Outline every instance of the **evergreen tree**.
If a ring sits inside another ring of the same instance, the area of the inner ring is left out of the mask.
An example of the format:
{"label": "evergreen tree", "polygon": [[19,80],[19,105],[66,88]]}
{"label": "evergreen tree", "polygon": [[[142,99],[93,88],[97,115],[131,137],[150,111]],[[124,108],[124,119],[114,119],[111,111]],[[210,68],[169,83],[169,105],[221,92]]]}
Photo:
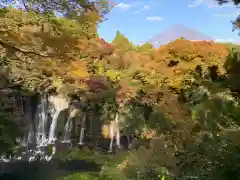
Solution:
{"label": "evergreen tree", "polygon": [[122,34],[121,34],[119,30],[116,32],[116,35],[112,42],[113,45],[118,48],[125,51],[131,50],[135,47],[133,45],[129,40],[129,39]]}

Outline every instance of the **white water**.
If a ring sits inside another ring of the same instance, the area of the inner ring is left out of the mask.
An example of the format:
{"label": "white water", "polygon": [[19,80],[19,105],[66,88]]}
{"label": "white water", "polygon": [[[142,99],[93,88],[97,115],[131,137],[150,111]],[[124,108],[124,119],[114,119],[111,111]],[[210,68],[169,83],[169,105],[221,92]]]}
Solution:
{"label": "white water", "polygon": [[52,120],[51,126],[50,127],[48,143],[50,144],[55,142],[57,140],[55,136],[55,132],[57,124],[58,119],[60,112],[68,108],[68,101],[63,98],[64,97],[56,96],[50,96],[48,100],[51,105],[49,106],[53,106],[51,110]]}
{"label": "white water", "polygon": [[40,104],[38,105],[37,114],[38,121],[37,130],[36,137],[37,135],[37,145],[40,146],[44,146],[46,144],[47,140],[47,127],[46,127],[48,120],[48,100],[46,95],[40,98]]}
{"label": "white water", "polygon": [[[34,133],[33,129],[31,128],[29,132],[29,136],[28,143],[30,143],[29,139],[30,141],[33,137],[34,135],[35,133],[36,142],[36,149],[31,149],[27,151],[28,160],[31,161],[29,162],[34,161],[38,159],[48,161],[50,161],[55,153],[56,153],[56,149],[55,142],[57,138],[55,134],[56,128],[58,122],[59,114],[64,110],[68,109],[68,101],[62,97],[57,95],[53,95],[48,97],[45,95],[46,96],[41,96],[37,109],[36,114],[34,121],[36,123],[32,123],[32,127],[34,124],[36,127],[36,132]],[[71,131],[71,123],[70,119],[73,114],[68,117],[67,125],[66,123],[65,128],[65,134],[69,135]],[[47,145],[52,144],[52,152],[51,154],[47,154],[45,149],[43,148],[49,146]],[[47,127],[48,123],[50,124],[50,128]],[[50,118],[49,120],[49,116],[50,114]],[[31,111],[26,111],[29,112]]]}
{"label": "white water", "polygon": [[70,143],[70,139],[72,127],[72,123],[71,118],[68,118],[67,122],[64,129],[65,130],[64,133],[64,138],[62,142],[65,143]]}
{"label": "white water", "polygon": [[111,121],[110,124],[109,128],[110,130],[110,141],[109,148],[109,152],[112,152],[113,146],[114,136],[115,138],[117,147],[120,148],[120,135],[119,120],[119,112],[117,112],[115,116],[115,117],[114,121]]}
{"label": "white water", "polygon": [[86,119],[86,115],[84,113],[81,124],[81,128],[79,140],[79,144],[82,145],[84,144],[83,140],[84,138],[85,124]]}
{"label": "white water", "polygon": [[71,142],[70,137],[71,139],[71,132],[73,128],[72,118],[76,117],[78,112],[78,110],[76,109],[69,108],[69,112],[70,110],[69,115],[67,121],[64,128],[64,138],[62,142],[65,143],[69,143]]}
{"label": "white water", "polygon": [[24,100],[27,102],[23,104],[26,113],[25,114],[27,122],[29,125],[28,140],[27,142],[30,143],[35,143],[36,141],[36,137],[34,129],[34,124],[32,118],[32,111],[31,104],[29,100],[30,99]]}
{"label": "white water", "polygon": [[[57,139],[55,131],[57,127],[59,116],[62,111],[66,112],[67,109],[68,113],[68,117],[65,118],[66,122],[64,127],[63,136],[63,143],[71,143],[71,134],[73,127],[73,118],[77,117],[79,108],[78,105],[71,105],[68,100],[61,96],[57,95],[53,95],[49,96],[41,96],[38,102],[36,109],[35,118],[32,112],[35,112],[32,103],[29,99],[25,102],[20,95],[16,97],[17,102],[17,106],[21,108],[22,111],[25,116],[27,126],[25,136],[20,140],[22,145],[26,145],[27,149],[20,157],[14,157],[14,159],[23,159],[27,157],[28,161],[33,161],[38,159],[47,161],[51,160],[51,159],[56,152],[56,148],[55,143]],[[110,134],[110,140],[109,151],[112,151],[113,146],[113,142],[115,139],[117,147],[120,147],[120,137],[119,116],[120,116],[119,111],[115,114],[115,119],[111,122],[109,126]],[[86,119],[86,114],[84,113],[81,120],[81,127],[79,137],[79,144],[84,144],[84,138]],[[52,144],[52,150],[51,154],[47,154],[46,147],[50,144]],[[32,143],[37,145],[33,148],[29,148],[29,145]]]}
{"label": "white water", "polygon": [[[77,105],[69,105],[69,101],[61,96],[57,95],[53,95],[49,96],[43,95],[39,99],[36,105],[31,101],[31,98],[24,100],[22,96],[15,96],[14,98],[17,106],[25,116],[24,120],[26,125],[25,130],[26,131],[24,137],[17,139],[22,146],[26,147],[26,151],[21,153],[23,154],[18,157],[11,157],[7,159],[4,156],[0,157],[0,160],[5,161],[27,159],[30,161],[33,161],[38,159],[47,161],[51,160],[52,156],[56,153],[56,149],[55,142],[57,138],[55,133],[58,122],[59,115],[63,111],[68,111],[68,115],[63,134],[63,142],[70,143],[71,133],[73,126],[72,119],[76,117],[78,113]],[[82,125],[81,134],[79,138],[79,142],[83,144],[84,129],[84,125]],[[50,143],[52,146],[52,152],[48,155],[46,149]],[[84,116],[82,124],[86,123],[85,122],[85,118]],[[35,105],[37,107],[31,107]],[[37,112],[34,114],[35,110]],[[28,145],[34,146],[32,147]],[[36,110],[33,109],[36,108]]]}

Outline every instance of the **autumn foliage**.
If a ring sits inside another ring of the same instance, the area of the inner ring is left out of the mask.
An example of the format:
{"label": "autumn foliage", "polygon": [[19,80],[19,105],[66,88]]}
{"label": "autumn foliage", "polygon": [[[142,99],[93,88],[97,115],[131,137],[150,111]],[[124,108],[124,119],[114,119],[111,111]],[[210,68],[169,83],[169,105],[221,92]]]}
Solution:
{"label": "autumn foliage", "polygon": [[[229,47],[223,44],[219,44],[212,41],[189,41],[182,38],[169,43],[158,48],[153,48],[152,44],[135,45],[126,37],[118,31],[114,40],[110,43],[99,37],[97,31],[97,24],[103,20],[103,13],[87,11],[76,17],[74,13],[59,17],[52,14],[35,11],[18,10],[11,7],[0,9],[0,50],[1,76],[4,81],[4,87],[16,88],[20,91],[42,94],[54,91],[68,97],[75,95],[85,105],[82,109],[88,116],[92,124],[97,124],[98,119],[102,124],[107,124],[115,119],[117,113],[121,114],[122,128],[123,133],[136,134],[139,139],[149,142],[155,138],[164,137],[173,148],[168,151],[166,144],[158,149],[144,148],[140,153],[144,152],[144,167],[158,160],[152,161],[153,154],[161,152],[167,149],[167,153],[163,153],[156,158],[169,157],[168,165],[175,175],[180,173],[173,168],[179,169],[176,164],[171,164],[176,152],[185,152],[189,150],[187,146],[190,142],[195,141],[191,145],[199,144],[204,133],[210,133],[211,137],[218,138],[221,131],[233,126],[234,122],[239,122],[239,103],[226,101],[225,94],[229,95],[231,90],[236,92],[239,88],[239,53],[229,54]],[[200,161],[205,156],[200,153],[186,153],[187,158],[182,161],[187,166],[192,163],[190,159],[196,158]],[[109,138],[109,126],[104,126],[99,130],[105,138]],[[124,160],[120,170],[128,168],[127,164],[136,163]],[[41,5],[47,1],[33,1]],[[219,147],[216,152],[220,153],[219,158],[226,154],[218,151]],[[158,166],[165,166],[164,162],[159,162]],[[170,156],[165,155],[171,151],[175,151]],[[149,146],[155,146],[151,142]],[[89,4],[81,4],[85,6]],[[217,162],[213,159],[213,163]]]}
{"label": "autumn foliage", "polygon": [[[18,68],[10,63],[9,65],[12,70],[14,81],[17,81],[17,76],[22,77],[26,76],[25,80],[21,80],[23,85],[35,84],[33,89],[43,89],[50,84],[45,82],[52,82],[57,81],[54,86],[59,83],[65,86],[66,82],[76,88],[93,89],[96,80],[91,80],[92,78],[96,79],[97,76],[106,78],[105,82],[110,81],[117,87],[120,86],[119,93],[132,97],[136,96],[138,91],[144,89],[148,86],[152,86],[152,90],[157,89],[161,86],[178,88],[181,81],[186,75],[198,65],[205,69],[209,66],[217,65],[222,73],[224,73],[223,64],[228,52],[225,47],[214,42],[196,42],[179,39],[157,49],[154,49],[147,43],[141,46],[136,46],[129,41],[125,36],[118,31],[115,38],[112,43],[108,43],[103,39],[96,36],[92,36],[93,30],[87,18],[83,24],[74,24],[63,17],[57,19],[53,15],[51,23],[44,17],[33,12],[27,13],[10,8],[4,12],[1,21],[5,34],[0,40],[2,47],[2,57],[11,60],[10,50],[18,53],[18,62],[23,75],[14,74]],[[39,77],[44,77],[44,82],[39,78],[29,78],[36,69]],[[29,74],[24,73],[23,64],[28,64],[28,70]],[[14,18],[17,14],[22,16],[22,22]],[[59,29],[54,28],[57,32],[52,31],[54,26],[59,26]],[[7,29],[15,24],[19,24],[14,28]],[[88,28],[90,34],[86,34],[85,28]],[[4,21],[4,18],[8,18],[12,21]],[[82,29],[82,32],[76,32],[77,29]],[[39,26],[40,21],[45,26]],[[44,87],[37,87],[36,84]],[[29,84],[29,80],[34,82]],[[22,23],[23,27],[18,25]],[[74,26],[73,29],[68,27]],[[151,90],[147,93],[151,94]]]}

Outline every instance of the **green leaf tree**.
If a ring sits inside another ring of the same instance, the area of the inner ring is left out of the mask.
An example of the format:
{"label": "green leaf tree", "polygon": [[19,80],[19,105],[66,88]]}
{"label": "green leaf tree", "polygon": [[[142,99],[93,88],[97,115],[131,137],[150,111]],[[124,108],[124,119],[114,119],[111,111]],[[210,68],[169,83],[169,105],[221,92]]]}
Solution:
{"label": "green leaf tree", "polygon": [[115,38],[113,39],[112,44],[116,47],[124,51],[132,50],[134,48],[133,44],[129,41],[129,39],[122,34],[121,35],[120,31],[117,31],[116,34]]}

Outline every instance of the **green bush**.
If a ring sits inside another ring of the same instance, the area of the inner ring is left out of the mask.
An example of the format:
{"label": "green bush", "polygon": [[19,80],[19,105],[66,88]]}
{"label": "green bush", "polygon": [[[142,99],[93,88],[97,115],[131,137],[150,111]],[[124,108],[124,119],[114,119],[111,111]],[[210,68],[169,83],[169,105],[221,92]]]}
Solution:
{"label": "green bush", "polygon": [[58,179],[59,180],[97,180],[99,179],[98,176],[88,173],[84,173],[82,172],[80,173],[75,173],[71,175],[65,176]]}

